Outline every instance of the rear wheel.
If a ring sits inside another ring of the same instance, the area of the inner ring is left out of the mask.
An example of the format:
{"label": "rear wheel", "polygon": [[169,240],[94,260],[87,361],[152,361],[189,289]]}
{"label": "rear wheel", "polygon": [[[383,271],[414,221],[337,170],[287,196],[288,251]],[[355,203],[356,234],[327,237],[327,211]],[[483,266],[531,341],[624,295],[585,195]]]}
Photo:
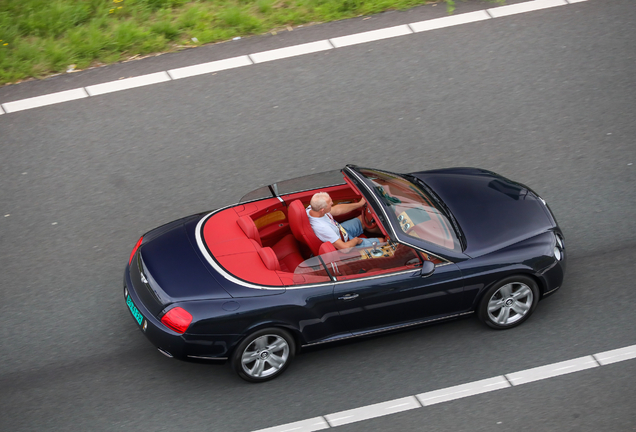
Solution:
{"label": "rear wheel", "polygon": [[262,382],[273,379],[283,373],[293,359],[295,350],[295,343],[293,338],[287,331],[277,328],[267,328],[253,333],[244,339],[233,353],[231,363],[234,370],[243,379],[250,382]]}
{"label": "rear wheel", "polygon": [[532,278],[521,275],[511,277],[507,278],[497,283],[486,292],[481,301],[478,310],[478,315],[481,321],[493,328],[498,329],[506,329],[514,327],[525,321],[533,313],[539,299],[539,291],[536,283]]}

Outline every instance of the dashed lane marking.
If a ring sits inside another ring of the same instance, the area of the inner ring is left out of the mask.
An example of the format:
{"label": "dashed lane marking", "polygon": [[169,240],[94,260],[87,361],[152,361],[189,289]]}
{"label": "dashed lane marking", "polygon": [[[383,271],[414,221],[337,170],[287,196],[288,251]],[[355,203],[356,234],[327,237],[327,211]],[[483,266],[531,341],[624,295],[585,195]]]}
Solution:
{"label": "dashed lane marking", "polygon": [[526,2],[440,18],[360,33],[272,50],[180,68],[89,86],[0,104],[0,115],[74,100],[87,97],[91,97],[174,80],[272,61],[334,49],[422,32],[533,11],[582,2],[588,0],[534,0]]}
{"label": "dashed lane marking", "polygon": [[627,347],[604,352],[603,353],[595,354],[594,357],[598,362],[602,366],[613,363],[627,360],[636,358],[636,345]]}
{"label": "dashed lane marking", "polygon": [[171,79],[167,72],[160,72],[156,73],[141,76],[129,78],[86,87],[86,92],[91,96],[95,96],[103,94],[125,90],[164,82],[172,80]]}
{"label": "dashed lane marking", "polygon": [[534,368],[514,373],[508,374],[506,376],[513,386],[520,385],[565,374],[571,373],[599,366],[598,362],[591,356],[587,356],[579,358],[544,366]]}
{"label": "dashed lane marking", "polygon": [[407,35],[414,33],[408,25],[397,26],[345,36],[329,39],[335,48],[339,48],[359,44]]}
{"label": "dashed lane marking", "polygon": [[464,24],[490,19],[492,17],[484,10],[478,11],[428,20],[410,24],[410,28],[415,32],[420,32],[433,30]]}
{"label": "dashed lane marking", "polygon": [[432,391],[416,395],[374,404],[293,423],[258,430],[253,432],[311,432],[384,416],[409,410],[420,408],[484,393],[517,386],[541,380],[585,370],[632,359],[636,359],[636,345],[626,347],[529,369],[504,375]]}
{"label": "dashed lane marking", "polygon": [[421,408],[421,405],[413,395],[408,397],[389,401],[331,414],[324,416],[330,426],[335,427],[351,423],[374,418],[396,413],[414,409]]}
{"label": "dashed lane marking", "polygon": [[326,40],[319,41],[277,49],[251,54],[249,56],[254,63],[259,63],[303,55],[328,50],[333,49],[333,46]]}
{"label": "dashed lane marking", "polygon": [[201,64],[174,69],[167,71],[170,76],[173,80],[179,79],[226,70],[239,67],[248,66],[253,64],[249,56],[245,55]]}
{"label": "dashed lane marking", "polygon": [[330,427],[326,420],[322,417],[318,417],[310,419],[288,424],[281,426],[277,426],[265,429],[260,430],[259,432],[312,432],[316,431],[330,428]]}
{"label": "dashed lane marking", "polygon": [[564,0],[535,0],[533,1],[527,2],[493,8],[487,10],[490,15],[494,18],[504,17],[510,15],[529,12],[569,4]]}
{"label": "dashed lane marking", "polygon": [[79,88],[70,90],[39,96],[2,104],[2,107],[7,114],[19,111],[65,102],[88,97],[89,96],[84,88]]}
{"label": "dashed lane marking", "polygon": [[504,376],[502,376],[487,379],[429,392],[421,394],[416,396],[423,406],[428,406],[461,398],[506,388],[512,386]]}

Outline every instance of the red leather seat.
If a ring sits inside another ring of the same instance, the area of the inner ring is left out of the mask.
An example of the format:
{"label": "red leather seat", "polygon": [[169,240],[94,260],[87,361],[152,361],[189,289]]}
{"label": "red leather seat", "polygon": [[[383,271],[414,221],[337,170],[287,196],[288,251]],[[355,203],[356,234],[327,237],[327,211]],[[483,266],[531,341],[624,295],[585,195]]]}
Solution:
{"label": "red leather seat", "polygon": [[323,242],[319,249],[319,253],[320,255],[336,251],[336,249],[331,242]]}
{"label": "red leather seat", "polygon": [[275,254],[279,262],[282,271],[293,273],[300,263],[304,262],[304,259],[301,254],[296,240],[293,235],[288,234],[275,244],[271,248]]}
{"label": "red leather seat", "polygon": [[257,228],[253,220],[248,216],[242,216],[236,221],[245,234],[249,238],[255,241],[262,247],[262,242]]}
{"label": "red leather seat", "polygon": [[[299,249],[298,244],[293,235],[288,234],[270,248],[263,248],[272,250],[279,265],[279,270],[293,273],[298,265],[304,261]],[[269,269],[268,263],[272,262],[269,252],[261,252],[262,244],[258,230],[253,220],[248,216],[241,216],[237,221],[238,224],[246,235],[246,236],[254,241],[264,262]],[[263,254],[268,255],[264,260]]]}
{"label": "red leather seat", "polygon": [[310,224],[305,208],[299,200],[295,200],[289,205],[288,212],[289,225],[296,240],[307,247],[314,256],[320,255],[319,249],[323,242],[316,236]]}
{"label": "red leather seat", "polygon": [[259,255],[265,265],[269,270],[280,271],[281,269],[280,264],[274,252],[271,248],[267,247],[266,248],[262,248],[258,250]]}

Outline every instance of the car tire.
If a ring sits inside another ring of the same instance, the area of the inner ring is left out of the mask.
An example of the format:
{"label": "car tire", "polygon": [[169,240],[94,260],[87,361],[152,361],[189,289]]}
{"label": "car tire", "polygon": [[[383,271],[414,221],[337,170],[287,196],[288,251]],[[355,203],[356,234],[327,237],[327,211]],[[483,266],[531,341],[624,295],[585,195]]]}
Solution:
{"label": "car tire", "polygon": [[278,328],[267,328],[255,332],[246,337],[237,347],[232,356],[231,363],[233,370],[243,379],[252,383],[264,382],[275,378],[283,373],[292,361],[295,353],[295,342],[293,337],[285,330]]}
{"label": "car tire", "polygon": [[478,309],[478,316],[480,320],[490,327],[497,329],[507,329],[515,327],[527,320],[533,312],[538,302],[540,293],[537,284],[532,278],[522,275],[516,275],[498,282],[486,291],[481,300]]}

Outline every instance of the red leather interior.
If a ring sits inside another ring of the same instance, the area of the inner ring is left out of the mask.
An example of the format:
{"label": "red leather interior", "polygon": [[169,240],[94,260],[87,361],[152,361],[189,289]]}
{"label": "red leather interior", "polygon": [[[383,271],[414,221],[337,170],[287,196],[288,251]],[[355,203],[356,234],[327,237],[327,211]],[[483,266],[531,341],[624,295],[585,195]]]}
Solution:
{"label": "red leather interior", "polygon": [[258,230],[254,222],[251,217],[247,216],[240,216],[237,220],[238,224],[248,238],[255,240],[262,248],[262,244]]}
{"label": "red leather interior", "polygon": [[291,202],[288,209],[288,217],[291,229],[295,239],[308,248],[314,256],[319,255],[319,250],[322,243],[315,234],[311,226],[305,209],[300,200],[296,200]]}
{"label": "red leather interior", "polygon": [[[279,267],[277,270],[293,273],[297,266],[304,260],[300,253],[298,244],[293,235],[288,234],[271,247],[272,252],[274,253]],[[258,230],[253,220],[248,216],[240,216],[236,221],[247,237],[254,241],[257,248],[258,249],[263,247]],[[266,266],[271,270],[269,260],[262,259]],[[261,253],[259,249],[259,254]]]}
{"label": "red leather interior", "polygon": [[268,247],[264,248],[260,248],[257,252],[265,265],[269,270],[280,271],[281,269],[279,264],[279,260],[277,259],[276,255],[272,249]]}
{"label": "red leather interior", "polygon": [[[235,206],[219,211],[206,221],[202,229],[202,236],[206,246],[218,264],[231,274],[245,281],[268,286],[282,286],[330,282],[329,275],[297,274],[293,273],[301,263],[312,254],[318,255],[322,243],[315,235],[307,217],[303,201],[309,202],[313,191],[290,194],[293,199],[287,210],[278,198],[273,198]],[[286,226],[280,229],[280,223],[271,224],[275,234],[269,239],[263,236],[268,226],[257,229],[254,219],[270,214],[275,211],[287,212],[287,218],[293,233],[288,235]],[[351,196],[351,190],[348,185],[338,185],[324,189],[332,195],[347,199]],[[293,231],[294,220],[297,230]]]}
{"label": "red leather interior", "polygon": [[304,260],[299,250],[298,244],[293,235],[288,234],[271,247],[280,263],[280,270],[293,273],[298,265]]}
{"label": "red leather interior", "polygon": [[323,242],[320,247],[319,252],[320,255],[325,254],[331,252],[335,252],[336,250],[332,243],[328,242]]}

